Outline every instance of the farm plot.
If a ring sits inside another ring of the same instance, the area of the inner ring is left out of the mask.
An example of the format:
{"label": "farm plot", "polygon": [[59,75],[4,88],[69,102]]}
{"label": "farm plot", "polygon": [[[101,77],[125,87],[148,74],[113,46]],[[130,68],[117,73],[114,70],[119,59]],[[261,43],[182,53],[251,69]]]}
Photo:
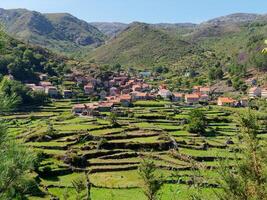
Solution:
{"label": "farm plot", "polygon": [[[118,125],[114,126],[108,118],[92,118],[75,116],[71,114],[71,101],[59,101],[31,113],[16,114],[3,117],[9,124],[9,134],[21,142],[37,151],[42,153],[42,160],[39,165],[38,174],[40,181],[40,187],[48,192],[46,197],[30,197],[34,199],[43,199],[55,196],[61,199],[67,190],[72,200],[75,192],[72,183],[75,179],[84,178],[86,173],[90,173],[90,179],[93,185],[92,194],[93,199],[112,199],[114,195],[120,197],[115,199],[145,199],[140,187],[142,182],[137,170],[142,159],[152,159],[158,168],[158,173],[163,175],[166,184],[162,190],[164,199],[168,200],[175,190],[180,190],[181,199],[189,199],[189,194],[182,191],[195,190],[191,187],[196,165],[201,167],[196,172],[203,178],[205,183],[202,189],[205,199],[212,199],[213,195],[212,191],[216,186],[218,159],[229,159],[231,164],[231,158],[237,155],[235,151],[235,146],[238,142],[235,125],[230,110],[224,111],[217,107],[201,108],[205,113],[209,123],[207,130],[208,135],[201,135],[189,133],[186,127],[190,107],[177,107],[169,103],[152,101],[136,102],[133,108],[126,109],[134,115],[130,117],[117,117]],[[262,138],[266,139],[266,135],[262,134]],[[174,180],[179,180],[179,184]]]}

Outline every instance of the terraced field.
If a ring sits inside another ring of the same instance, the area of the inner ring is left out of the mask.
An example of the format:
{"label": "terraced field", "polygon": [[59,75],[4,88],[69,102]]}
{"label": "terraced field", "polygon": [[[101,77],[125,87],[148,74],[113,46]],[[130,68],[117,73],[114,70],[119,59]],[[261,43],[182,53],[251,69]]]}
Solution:
{"label": "terraced field", "polygon": [[[235,109],[230,109],[215,107],[203,107],[209,123],[205,136],[189,133],[186,129],[186,120],[192,107],[185,107],[171,104],[167,102],[137,102],[133,108],[120,108],[130,115],[118,118],[119,127],[112,126],[107,117],[102,119],[75,116],[71,114],[72,101],[57,101],[31,113],[21,113],[2,117],[9,123],[9,134],[15,137],[26,145],[43,154],[43,159],[40,164],[38,171],[35,175],[39,182],[40,188],[47,194],[37,197],[30,197],[30,199],[49,199],[54,196],[64,200],[64,193],[68,193],[71,199],[75,199],[72,181],[85,176],[85,172],[90,172],[90,179],[93,185],[92,194],[92,199],[108,200],[113,199],[126,200],[137,199],[145,199],[140,187],[142,183],[137,171],[139,165],[142,158],[153,159],[158,168],[158,173],[163,175],[165,182],[162,192],[162,199],[187,199],[195,191],[193,178],[197,177],[201,180],[202,194],[206,199],[214,199],[214,190],[219,191],[216,182],[217,175],[218,158],[229,159],[231,164],[231,159],[236,156],[235,147],[238,142],[238,134],[236,134],[236,125],[233,121]],[[263,141],[267,139],[266,135],[262,134]]]}

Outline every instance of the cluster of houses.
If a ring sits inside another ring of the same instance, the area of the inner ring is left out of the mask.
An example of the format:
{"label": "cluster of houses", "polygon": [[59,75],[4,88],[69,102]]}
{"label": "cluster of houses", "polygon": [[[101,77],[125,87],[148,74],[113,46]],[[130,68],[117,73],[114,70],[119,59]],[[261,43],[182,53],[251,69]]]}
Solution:
{"label": "cluster of houses", "polygon": [[258,98],[260,97],[264,99],[267,99],[267,86],[265,87],[260,87],[257,86],[250,88],[248,92],[249,99],[250,98]]}
{"label": "cluster of houses", "polygon": [[27,87],[34,91],[41,92],[43,92],[49,96],[49,97],[54,98],[58,98],[60,95],[64,97],[65,98],[71,98],[73,93],[72,92],[71,90],[63,90],[62,93],[60,93],[56,86],[55,86],[49,81],[47,81],[47,75],[45,74],[40,74],[39,77],[41,81],[40,80],[39,84],[32,83],[26,84]]}
{"label": "cluster of houses", "polygon": [[[183,93],[173,92],[168,89],[166,85],[161,85],[157,88],[153,87],[145,82],[142,77],[133,78],[124,73],[117,74],[117,75],[113,74],[100,78],[87,77],[81,74],[69,74],[65,75],[65,80],[74,82],[78,85],[83,87],[84,95],[94,97],[98,97],[99,101],[97,102],[85,104],[78,104],[73,106],[73,113],[87,115],[98,115],[100,112],[109,111],[114,107],[118,105],[126,107],[131,106],[133,102],[141,100],[153,100],[161,98],[161,99],[168,100],[175,102],[183,102],[187,104],[208,103],[215,103],[220,106],[248,106],[248,102],[250,98],[262,97],[267,99],[267,88],[253,87],[248,90],[248,98],[244,98],[240,100],[236,100],[232,98],[219,96],[215,102],[213,94],[214,92],[210,87],[196,86],[193,87],[190,93]],[[49,97],[56,98],[60,95],[66,98],[70,98],[74,95],[71,90],[63,90],[61,94],[56,87],[51,84],[51,82],[47,81],[47,76],[43,74],[39,76],[41,81],[38,85],[34,84],[27,84],[28,87],[35,91],[45,92]]]}

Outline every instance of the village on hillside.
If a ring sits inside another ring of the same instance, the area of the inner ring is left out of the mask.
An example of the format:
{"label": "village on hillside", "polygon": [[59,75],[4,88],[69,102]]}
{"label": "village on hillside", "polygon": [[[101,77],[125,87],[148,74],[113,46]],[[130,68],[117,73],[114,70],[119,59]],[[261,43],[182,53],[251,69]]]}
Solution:
{"label": "village on hillside", "polygon": [[[99,116],[99,112],[108,112],[112,110],[112,108],[120,106],[126,107],[130,107],[132,103],[137,101],[162,100],[169,101],[186,105],[194,105],[198,104],[205,105],[212,105],[236,107],[248,107],[250,99],[260,98],[267,99],[267,87],[261,87],[253,85],[248,89],[247,95],[237,99],[227,96],[220,92],[217,88],[206,86],[194,86],[185,92],[174,92],[168,89],[167,84],[161,84],[157,86],[153,86],[147,83],[145,79],[150,76],[150,72],[142,72],[137,76],[132,76],[123,72],[119,72],[104,78],[106,79],[88,77],[78,73],[66,74],[64,78],[67,81],[75,83],[75,85],[80,87],[82,95],[86,97],[93,97],[98,100],[87,103],[81,103],[73,106],[72,111],[75,114],[87,116]],[[68,99],[73,97],[75,93],[71,88],[67,89],[60,89],[48,81],[48,76],[45,74],[40,74],[40,82],[38,85],[34,84],[27,84],[25,85],[34,91],[44,92],[49,98],[63,98]]]}

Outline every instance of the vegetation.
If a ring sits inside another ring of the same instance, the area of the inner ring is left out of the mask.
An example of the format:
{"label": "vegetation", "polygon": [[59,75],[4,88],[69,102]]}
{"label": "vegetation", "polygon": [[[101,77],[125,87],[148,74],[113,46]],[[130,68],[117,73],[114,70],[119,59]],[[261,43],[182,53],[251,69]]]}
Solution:
{"label": "vegetation", "polygon": [[194,133],[204,134],[205,133],[205,129],[207,125],[207,121],[205,117],[205,115],[202,110],[196,109],[194,110],[192,110],[189,114],[189,118],[188,131]]}
{"label": "vegetation", "polygon": [[139,167],[139,173],[143,180],[143,191],[148,200],[157,200],[159,195],[160,194],[158,194],[162,186],[163,186],[162,177],[158,177],[157,173],[156,172],[156,166],[153,161],[151,161],[148,159],[143,159]]}
{"label": "vegetation", "polygon": [[238,199],[236,200],[247,199],[251,200],[253,199],[262,200],[266,199],[267,193],[266,183],[267,179],[266,166],[266,153],[265,148],[260,145],[260,141],[257,135],[260,133],[259,124],[257,117],[250,112],[241,114],[239,121],[240,132],[242,137],[240,142],[241,144],[240,150],[241,158],[236,157],[235,164],[232,169],[229,169],[229,166],[224,164],[221,165],[220,174],[220,184],[222,187],[223,193],[217,193],[218,199],[224,200],[228,199],[231,200]]}

